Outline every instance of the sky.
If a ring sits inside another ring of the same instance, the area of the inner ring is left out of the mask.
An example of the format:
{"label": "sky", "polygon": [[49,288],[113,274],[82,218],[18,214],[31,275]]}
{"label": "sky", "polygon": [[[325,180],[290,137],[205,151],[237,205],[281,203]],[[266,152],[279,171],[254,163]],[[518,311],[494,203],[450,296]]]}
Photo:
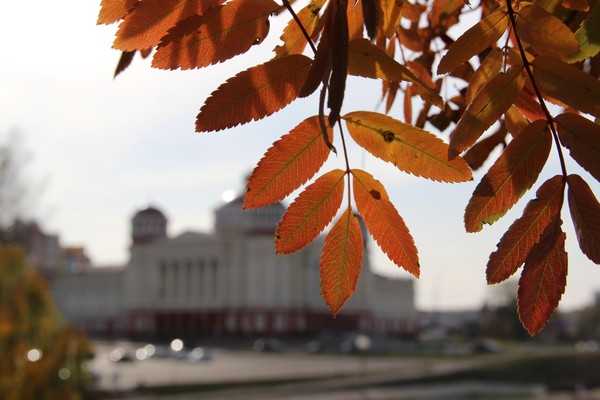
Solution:
{"label": "sky", "polygon": [[[198,134],[194,132],[195,117],[207,96],[221,83],[243,69],[269,59],[278,40],[283,20],[271,20],[271,32],[263,44],[230,62],[195,71],[163,71],[150,68],[149,61],[136,57],[131,67],[115,79],[112,74],[121,53],[111,48],[117,25],[96,26],[100,1],[62,0],[55,2],[34,0],[27,2],[5,2],[0,9],[0,34],[0,136],[17,131],[29,160],[24,165],[24,171],[35,198],[29,214],[47,231],[59,235],[62,246],[84,246],[95,265],[121,265],[127,263],[131,217],[143,204],[152,204],[163,210],[169,220],[169,235],[176,235],[187,230],[211,231],[214,211],[222,202],[222,195],[230,190],[242,191],[245,177],[271,144],[305,118],[317,113],[317,100],[314,96],[296,101],[282,111],[263,120],[224,131]],[[463,210],[482,174],[478,171],[473,182],[454,184],[439,183],[409,176],[351,146],[350,166],[366,169],[385,185],[393,202],[412,233],[420,254],[421,278],[415,283],[417,307],[424,310],[446,310],[480,307],[495,290],[485,284],[485,265],[501,236],[544,180],[561,172],[553,154],[539,181],[502,220],[476,234],[466,234],[463,227]],[[595,291],[600,290],[600,267],[587,259],[579,249],[566,206],[563,211],[569,258],[568,285],[560,306],[565,311],[591,303]],[[352,78],[342,112],[361,110],[381,111],[379,82]],[[387,259],[372,243],[371,261],[377,271],[385,275],[409,277]],[[343,167],[343,157],[332,156],[322,171]],[[569,172],[587,175],[570,162]],[[595,181],[592,186],[597,198],[600,191]]]}

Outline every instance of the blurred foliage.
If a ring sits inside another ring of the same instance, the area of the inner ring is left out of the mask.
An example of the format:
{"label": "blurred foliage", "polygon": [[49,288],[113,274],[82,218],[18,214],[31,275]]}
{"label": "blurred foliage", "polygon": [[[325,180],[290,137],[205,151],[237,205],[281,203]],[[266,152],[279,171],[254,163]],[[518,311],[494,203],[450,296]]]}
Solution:
{"label": "blurred foliage", "polygon": [[74,400],[82,398],[83,390],[88,379],[83,367],[84,361],[92,357],[92,350],[90,344],[82,334],[73,328],[62,323],[57,312],[44,279],[35,271],[27,265],[25,255],[20,247],[12,245],[1,245],[0,250],[0,355],[0,400],[34,400]]}

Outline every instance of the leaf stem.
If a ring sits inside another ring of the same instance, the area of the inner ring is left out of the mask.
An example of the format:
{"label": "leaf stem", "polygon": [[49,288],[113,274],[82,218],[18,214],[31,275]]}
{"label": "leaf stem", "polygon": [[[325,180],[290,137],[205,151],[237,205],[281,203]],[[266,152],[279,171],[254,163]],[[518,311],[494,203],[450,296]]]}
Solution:
{"label": "leaf stem", "polygon": [[543,96],[537,85],[532,72],[531,65],[527,58],[521,41],[517,33],[516,24],[515,13],[512,7],[511,0],[506,0],[508,14],[515,37],[521,58],[523,62],[523,65],[527,73],[544,114],[546,117],[548,126],[553,136],[557,150],[563,177],[566,179],[568,175],[567,172],[566,165],[558,135],[555,127],[553,118],[548,109]]}
{"label": "leaf stem", "polygon": [[305,37],[309,45],[315,54],[316,54],[317,50],[310,36],[303,25],[299,18],[293,9],[291,5],[288,0],[282,0],[283,4],[290,13]]}
{"label": "leaf stem", "polygon": [[348,191],[348,207],[351,207],[351,181],[350,174],[351,176],[351,171],[345,139],[343,128],[341,122],[342,121],[338,119],[338,121],[337,121],[342,143],[342,148],[343,150],[346,167],[346,173],[348,177],[348,185],[347,183]]}

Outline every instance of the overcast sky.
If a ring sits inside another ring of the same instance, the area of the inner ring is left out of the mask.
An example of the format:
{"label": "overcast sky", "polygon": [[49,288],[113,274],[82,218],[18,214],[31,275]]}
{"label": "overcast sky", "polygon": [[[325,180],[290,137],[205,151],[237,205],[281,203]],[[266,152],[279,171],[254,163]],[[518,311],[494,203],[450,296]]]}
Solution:
{"label": "overcast sky", "polygon": [[[47,232],[59,234],[63,245],[83,245],[95,263],[100,265],[125,264],[128,256],[130,219],[138,206],[150,202],[163,210],[169,219],[169,231],[173,236],[185,230],[211,230],[214,211],[221,203],[221,195],[228,190],[242,190],[244,178],[272,143],[306,117],[318,111],[315,97],[297,101],[285,110],[259,122],[216,133],[194,133],[195,118],[204,100],[218,85],[241,69],[268,59],[279,36],[278,21],[271,22],[272,30],[264,44],[231,62],[196,71],[164,71],[151,69],[148,60],[135,59],[132,66],[116,79],[111,78],[120,53],[110,48],[117,26],[96,26],[100,1],[64,0],[56,2],[34,0],[4,2],[0,10],[1,53],[0,72],[0,135],[19,130],[23,138],[23,148],[32,155],[26,171],[37,192],[33,214]],[[464,208],[481,174],[471,183],[450,185],[412,178],[354,148],[351,152],[351,166],[365,168],[383,182],[412,233],[420,253],[422,276],[416,284],[418,307],[426,309],[453,309],[479,306],[490,293],[485,281],[485,265],[502,234],[536,192],[537,184],[503,220],[477,234],[465,234],[462,221]],[[592,293],[600,288],[600,268],[580,253],[567,211],[563,212],[570,266],[567,289],[560,306],[566,310],[592,302]],[[376,110],[381,88],[375,81],[353,80],[342,112],[364,109]],[[379,272],[393,275],[408,276],[375,251],[372,260]],[[542,173],[547,178],[560,172],[554,158]],[[343,168],[343,158],[331,157],[326,168]],[[580,172],[574,165],[569,164],[569,172]],[[598,185],[594,182],[593,189],[598,197]]]}

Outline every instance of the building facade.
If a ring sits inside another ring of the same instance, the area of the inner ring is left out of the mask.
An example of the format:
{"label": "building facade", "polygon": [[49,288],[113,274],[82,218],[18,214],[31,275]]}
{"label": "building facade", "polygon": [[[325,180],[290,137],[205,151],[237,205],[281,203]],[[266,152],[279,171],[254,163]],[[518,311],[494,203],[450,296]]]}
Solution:
{"label": "building facade", "polygon": [[373,273],[369,264],[368,245],[365,250],[365,260],[356,292],[334,319],[320,296],[319,261],[324,238],[320,237],[308,247],[290,255],[275,254],[273,240],[276,227],[286,208],[280,203],[256,210],[242,210],[242,196],[220,206],[215,212],[215,226],[213,232],[186,232],[174,237],[167,236],[167,220],[162,212],[152,207],[138,211],[132,218],[132,237],[129,262],[122,268],[88,268],[80,271],[57,273],[52,279],[53,293],[62,312],[83,329],[92,333],[163,338],[205,335],[300,335],[317,333],[325,330],[342,332],[349,331],[381,332],[392,334],[413,335],[417,328],[417,313],[414,306],[414,292],[412,279],[389,279]]}

